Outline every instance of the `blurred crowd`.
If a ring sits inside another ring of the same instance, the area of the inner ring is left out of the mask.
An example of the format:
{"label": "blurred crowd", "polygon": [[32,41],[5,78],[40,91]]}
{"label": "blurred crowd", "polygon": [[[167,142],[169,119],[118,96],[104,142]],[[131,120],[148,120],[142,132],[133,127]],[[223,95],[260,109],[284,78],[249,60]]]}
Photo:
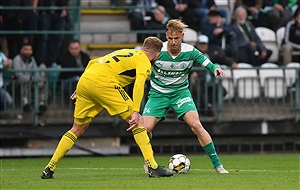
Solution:
{"label": "blurred crowd", "polygon": [[[285,65],[293,60],[292,51],[300,51],[299,45],[300,43],[299,0],[255,0],[251,1],[243,0],[236,0],[231,9],[230,5],[226,6],[218,6],[214,0],[132,0],[127,4],[144,8],[133,9],[128,11],[128,16],[132,30],[164,30],[166,22],[170,19],[181,19],[192,29],[196,31],[199,35],[204,35],[208,37],[208,50],[212,61],[224,65],[235,67],[237,62],[244,62],[252,64],[254,66],[259,66],[268,61],[273,52],[266,47],[254,29],[258,27],[267,27],[275,32],[283,27],[287,29],[285,33],[282,45],[283,55],[283,61],[278,65]],[[143,38],[154,34],[138,34],[137,41],[142,42]],[[164,34],[161,34],[160,39],[166,40]]]}
{"label": "blurred crowd", "polygon": [[[180,19],[199,34],[193,45],[213,61],[211,62],[237,69],[237,63],[243,62],[258,66],[268,61],[273,52],[267,48],[256,32],[256,27],[266,27],[276,32],[284,26],[285,32],[280,51],[282,52],[283,59],[276,64],[283,65],[293,61],[299,62],[299,53],[294,56],[292,52],[300,52],[300,13],[299,8],[300,4],[298,0],[236,0],[232,6],[218,6],[215,0],[111,0],[112,6],[120,4],[135,7],[127,10],[131,30],[153,30],[164,31],[167,22],[171,19]],[[27,73],[25,69],[58,67],[67,68],[84,68],[90,60],[90,56],[81,50],[80,41],[62,33],[42,33],[36,34],[6,34],[0,36],[1,44],[0,58],[1,66],[0,84],[1,90],[1,102],[6,101],[9,105],[12,101],[8,92],[4,91],[2,70],[9,68],[23,69],[24,72],[16,72],[13,78],[20,81],[19,85],[23,85],[24,95],[22,104],[24,111],[32,111],[31,104],[28,94],[32,87],[29,81],[39,81],[40,92],[39,108],[41,112],[46,111],[46,98],[43,90],[45,77],[42,72],[39,76],[34,76],[32,71]],[[0,11],[0,30],[15,31],[25,30],[36,31],[57,31],[70,30],[72,23],[66,7],[70,4],[70,0],[0,0],[0,6],[26,6],[30,9],[10,9]],[[63,88],[67,96],[73,91],[82,72],[60,72],[58,78],[64,81]],[[137,33],[137,42],[141,43],[148,36],[154,35],[165,41],[166,37],[164,32],[159,33]]]}
{"label": "blurred crowd", "polygon": [[[28,70],[33,69],[39,69],[43,72],[43,69],[54,67],[69,68],[85,68],[90,59],[89,55],[81,50],[80,42],[78,40],[59,32],[50,34],[41,31],[59,31],[69,30],[72,26],[66,7],[70,4],[70,0],[0,0],[0,6],[14,7],[16,9],[8,9],[2,10],[0,14],[1,30],[14,31],[26,30],[42,32],[38,34],[9,34],[1,35],[1,47],[0,51],[1,73],[0,77],[1,91],[1,111],[5,105],[7,107],[12,104],[12,98],[7,90],[11,88],[12,83],[6,82],[7,87],[3,88],[4,80],[11,80],[15,81],[13,85],[17,85],[15,89],[21,91],[17,93],[22,96],[20,104],[25,112],[29,112],[33,111],[32,105],[34,104],[31,95],[34,89],[34,84],[38,82],[39,90],[39,103],[38,108],[39,113],[44,113],[47,109],[47,98],[45,93],[46,81],[51,76],[47,76],[48,73],[42,72],[36,73]],[[78,80],[82,72],[62,72],[56,73],[58,79],[62,80],[63,91],[68,96],[74,91]],[[13,68],[20,71],[6,76],[2,71],[9,68]],[[18,7],[27,7],[25,10]]]}

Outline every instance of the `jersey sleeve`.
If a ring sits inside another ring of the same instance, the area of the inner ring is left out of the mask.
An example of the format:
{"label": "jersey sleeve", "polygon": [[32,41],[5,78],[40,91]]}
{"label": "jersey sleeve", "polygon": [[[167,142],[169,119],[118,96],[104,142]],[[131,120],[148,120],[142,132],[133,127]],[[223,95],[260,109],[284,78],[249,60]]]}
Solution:
{"label": "jersey sleeve", "polygon": [[193,52],[195,62],[196,64],[200,64],[201,66],[205,68],[213,74],[215,70],[215,69],[220,68],[218,65],[216,65],[209,60],[211,59],[208,59],[205,55],[195,48],[194,49],[194,54]]}
{"label": "jersey sleeve", "polygon": [[139,112],[142,100],[144,93],[144,86],[146,79],[150,76],[151,72],[151,65],[149,61],[147,60],[137,64],[136,71],[136,78],[133,89],[133,110]]}

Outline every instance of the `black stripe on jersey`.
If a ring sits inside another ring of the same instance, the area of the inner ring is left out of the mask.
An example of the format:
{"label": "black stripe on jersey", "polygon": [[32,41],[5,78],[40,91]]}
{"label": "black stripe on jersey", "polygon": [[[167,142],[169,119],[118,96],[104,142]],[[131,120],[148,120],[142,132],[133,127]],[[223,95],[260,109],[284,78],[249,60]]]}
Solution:
{"label": "black stripe on jersey", "polygon": [[127,101],[129,98],[124,89],[120,89],[122,88],[119,86],[114,86],[115,89],[117,89],[124,100]]}
{"label": "black stripe on jersey", "polygon": [[133,70],[128,70],[121,73],[118,75],[123,75],[131,77],[135,77],[136,75],[136,69],[131,69]]}

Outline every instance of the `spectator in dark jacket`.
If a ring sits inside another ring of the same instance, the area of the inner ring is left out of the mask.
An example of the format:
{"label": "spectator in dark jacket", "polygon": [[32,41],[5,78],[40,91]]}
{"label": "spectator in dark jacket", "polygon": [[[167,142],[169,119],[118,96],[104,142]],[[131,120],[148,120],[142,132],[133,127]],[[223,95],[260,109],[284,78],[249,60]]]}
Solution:
{"label": "spectator in dark jacket", "polygon": [[200,26],[204,25],[203,24],[207,19],[207,14],[212,10],[218,10],[220,13],[221,17],[225,19],[225,23],[228,24],[230,24],[230,10],[226,7],[217,7],[215,0],[191,0],[197,2],[197,7],[194,9],[198,17],[199,19],[200,17]]}
{"label": "spectator in dark jacket", "polygon": [[202,27],[202,34],[208,36],[209,40],[209,48],[219,52],[224,51],[225,55],[232,58],[236,63],[237,57],[237,45],[236,36],[230,25],[226,24],[222,18],[221,17],[220,12],[216,10],[213,10],[208,13],[208,19]]}
{"label": "spectator in dark jacket", "polygon": [[267,62],[272,53],[272,51],[267,49],[266,48],[260,39],[256,32],[254,27],[251,23],[251,22],[247,20],[247,16],[246,9],[240,6],[240,7],[236,8],[235,13],[236,20],[234,24],[233,25],[233,30],[235,31],[238,43],[238,57],[237,62],[243,62],[251,64],[254,66],[259,66],[264,63]]}
{"label": "spectator in dark jacket", "polygon": [[[292,51],[296,51],[300,52],[300,6],[296,11],[294,15],[294,19],[288,22],[286,26],[285,33],[284,43],[282,47],[283,53],[283,64],[285,65],[292,61]],[[299,55],[298,57],[298,62],[299,60]]]}
{"label": "spectator in dark jacket", "polygon": [[198,6],[196,1],[194,0],[156,0],[157,4],[163,6],[171,19],[180,19],[190,27],[188,28],[191,28],[197,31],[201,30],[200,29],[200,24],[199,18],[198,18],[194,9],[194,8]]}
{"label": "spectator in dark jacket", "polygon": [[[163,30],[165,31],[166,24],[169,19],[169,18],[166,14],[165,9],[163,6],[159,5],[153,11],[153,13],[151,17],[151,20],[148,21],[146,27],[147,30]],[[163,33],[155,34],[146,34],[145,38],[146,37],[151,36],[155,36],[162,40],[162,41],[166,41],[167,40],[166,37],[165,32]]]}
{"label": "spectator in dark jacket", "polygon": [[[38,5],[40,7],[47,7],[50,9],[44,10],[39,10],[39,18],[38,29],[41,31],[52,30],[61,31],[65,30],[66,19],[67,15],[67,10],[62,8],[68,7],[69,0],[39,0]],[[36,46],[35,55],[38,65],[44,63],[47,67],[51,67],[55,62],[59,55],[59,51],[63,40],[64,34],[62,33],[49,35],[48,33],[39,34],[38,37]],[[57,9],[57,7],[61,8],[63,9]]]}
{"label": "spectator in dark jacket", "polygon": [[245,0],[236,0],[234,7],[234,9],[235,9],[240,6],[243,6],[247,11],[247,18],[255,27],[259,27],[264,25],[264,15],[260,10],[262,7],[263,0],[251,0],[253,1]]}
{"label": "spectator in dark jacket", "polygon": [[[130,29],[133,30],[146,30],[147,22],[148,21],[150,20],[152,15],[153,15],[153,11],[157,4],[156,4],[155,0],[132,0],[130,4],[129,5],[135,7],[133,8],[128,10],[128,16],[130,23]],[[137,36],[137,42],[141,43],[145,40],[143,39],[147,36],[143,33],[138,33]]]}
{"label": "spectator in dark jacket", "polygon": [[[87,65],[90,60],[90,59],[89,55],[85,53],[81,50],[80,43],[78,40],[74,40],[69,43],[68,50],[65,54],[61,55],[57,61],[58,64],[63,68],[80,68],[84,69]],[[83,72],[83,69],[82,71],[74,72],[61,72],[59,78],[62,80],[64,91],[67,95],[71,95],[75,89],[80,76]]]}
{"label": "spectator in dark jacket", "polygon": [[[2,17],[3,22],[0,27],[4,30],[36,30],[37,24],[37,16],[35,11],[34,8],[37,5],[36,0],[1,0],[0,2],[0,6],[5,6],[9,7],[14,6],[25,6],[29,7],[32,6],[32,10],[20,10],[16,9],[10,10],[1,10],[0,13],[0,17]],[[8,52],[5,52],[9,58],[14,58],[19,52],[21,48],[23,43],[31,43],[33,35],[7,34],[6,33],[4,37],[7,42]]]}
{"label": "spectator in dark jacket", "polygon": [[266,26],[270,28],[275,31],[276,31],[281,27],[286,25],[288,21],[292,18],[292,12],[289,8],[290,4],[289,5],[289,0],[263,0],[263,12],[265,13],[266,17]]}

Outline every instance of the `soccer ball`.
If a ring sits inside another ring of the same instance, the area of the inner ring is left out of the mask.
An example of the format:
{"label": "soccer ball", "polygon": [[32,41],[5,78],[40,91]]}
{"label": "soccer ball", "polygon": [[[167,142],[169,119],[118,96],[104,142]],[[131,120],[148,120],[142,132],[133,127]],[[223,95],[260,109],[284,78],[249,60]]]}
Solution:
{"label": "soccer ball", "polygon": [[190,169],[190,161],[185,155],[181,154],[174,154],[170,159],[168,163],[169,169],[174,173],[182,174],[186,174]]}

